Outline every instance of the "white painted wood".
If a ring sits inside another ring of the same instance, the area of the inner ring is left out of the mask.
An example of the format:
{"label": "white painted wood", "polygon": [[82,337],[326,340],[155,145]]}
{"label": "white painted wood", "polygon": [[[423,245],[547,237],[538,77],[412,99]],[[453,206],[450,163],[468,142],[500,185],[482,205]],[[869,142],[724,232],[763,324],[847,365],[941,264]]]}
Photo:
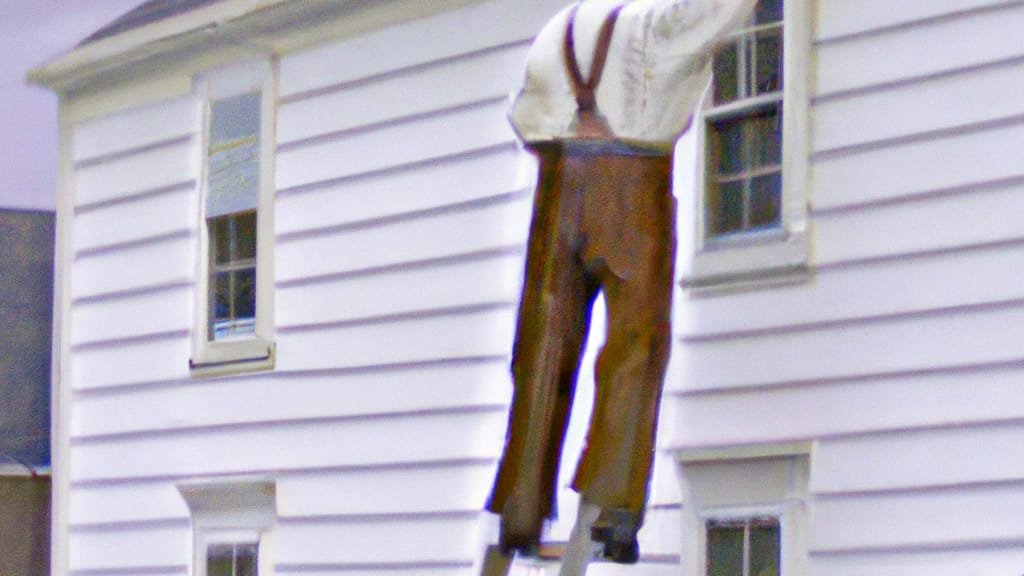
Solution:
{"label": "white painted wood", "polygon": [[[477,576],[478,572],[470,566],[460,568],[455,565],[448,565],[442,564],[432,566],[392,568],[388,566],[388,572],[397,576]],[[302,569],[296,569],[290,566],[278,567],[278,574],[290,576],[322,576],[326,574],[333,574],[343,576],[378,576],[382,573],[380,568],[358,569],[347,567],[333,572],[314,567]]]}
{"label": "white painted wood", "polygon": [[[1010,245],[977,251],[884,261],[853,267],[845,267],[816,271],[813,283],[803,283],[756,291],[727,294],[717,298],[697,297],[679,300],[675,310],[674,329],[683,338],[703,339],[733,333],[889,315],[1011,300],[1021,296],[1019,286],[1024,285],[1024,271],[1014,264],[1024,260],[1024,245]],[[975,221],[965,220],[965,227],[975,228]],[[844,241],[853,245],[857,239],[851,238]],[[1024,232],[1018,221],[1017,228]]]}
{"label": "white painted wood", "polygon": [[[816,260],[820,265],[846,263],[853,261],[907,255],[1024,239],[1024,231],[1016,214],[1024,212],[1024,181],[985,187],[969,188],[962,193],[925,198],[918,201],[816,215],[812,232]],[[909,223],[930,223],[934,225],[913,225]]]}
{"label": "white painted wood", "polygon": [[409,169],[381,172],[298,193],[278,195],[275,211],[276,233],[280,235],[330,226],[335,226],[394,216],[456,203],[485,199],[525,188],[522,181],[523,163],[533,167],[533,162],[513,144],[480,154],[446,159]]}
{"label": "white painted wood", "polygon": [[680,568],[677,564],[671,563],[647,564],[641,563],[639,569],[635,566],[614,564],[615,563],[593,563],[588,567],[587,576],[631,576],[638,573],[641,569],[644,576],[678,576],[680,573]]}
{"label": "white painted wood", "polygon": [[510,354],[515,324],[515,307],[511,306],[435,317],[429,317],[311,331],[305,331],[278,335],[278,370],[290,370],[330,369],[364,367],[486,356],[504,356]]}
{"label": "white painted wood", "polygon": [[819,210],[908,197],[927,192],[969,186],[981,182],[1024,176],[1015,145],[1024,140],[1024,123],[1018,122],[980,131],[946,136],[902,145],[898,147],[882,147],[815,161],[812,171],[812,207]]}
{"label": "white painted wood", "polygon": [[652,556],[670,556],[679,555],[682,541],[682,529],[683,523],[680,510],[676,508],[648,507],[645,512],[644,525],[638,533],[638,541],[642,555]]}
{"label": "white painted wood", "polygon": [[1024,561],[1024,546],[1017,545],[977,549],[973,548],[961,549],[949,547],[926,551],[898,551],[881,554],[866,553],[862,554],[822,555],[812,556],[810,562],[811,573],[822,576],[859,576],[869,573],[875,576],[913,576],[923,574],[931,576],[1000,576],[1018,574]]}
{"label": "white painted wood", "polygon": [[78,345],[173,332],[187,331],[191,327],[190,314],[194,296],[190,286],[170,290],[96,302],[83,303],[74,307],[71,314],[74,327],[72,334],[72,345]]}
{"label": "white painted wood", "polygon": [[100,248],[127,242],[133,242],[195,229],[197,212],[195,188],[187,185],[181,189],[136,201],[84,212],[77,215],[74,221],[75,244],[78,251]]}
{"label": "white painted wood", "polygon": [[[99,435],[226,425],[282,422],[324,418],[354,417],[479,406],[500,406],[508,402],[511,394],[509,363],[502,358],[491,361],[357,373],[279,378],[242,376],[218,380],[185,381],[174,385],[78,395],[71,429],[74,438],[85,438]],[[179,366],[179,357],[172,366]]]}
{"label": "white painted wood", "polygon": [[129,529],[113,531],[79,532],[72,533],[69,546],[70,567],[72,571],[91,570],[97,571],[108,570],[130,571],[134,569],[155,568],[171,568],[188,565],[189,555],[190,529],[187,523],[171,527],[133,527]]}
{"label": "white painted wood", "polygon": [[669,386],[674,389],[691,391],[742,386],[766,386],[790,382],[965,366],[1021,359],[1021,348],[1015,343],[1024,336],[1024,327],[1019,320],[1024,305],[975,310],[959,310],[939,315],[910,316],[863,324],[845,324],[819,330],[762,334],[758,336],[679,346],[673,349],[683,367],[682,381]]}
{"label": "white painted wood", "polygon": [[[671,436],[680,448],[785,441],[949,425],[969,425],[974,422],[997,421],[1018,418],[1024,411],[1024,400],[1019,393],[1019,382],[1024,373],[1018,368],[991,368],[993,369],[885,378],[803,386],[678,396],[669,392],[663,406],[662,427],[671,427]],[[869,457],[868,451],[884,449],[866,440],[867,446],[862,456]],[[821,456],[832,462],[843,456],[832,457],[823,452]],[[996,475],[1005,479],[1009,472]]]}
{"label": "white painted wood", "polygon": [[479,551],[472,549],[479,520],[474,516],[448,518],[401,518],[378,520],[339,522],[281,523],[277,528],[278,549],[276,557],[277,563],[309,565],[410,564],[432,562],[470,562]]}
{"label": "white painted wood", "polygon": [[867,33],[882,29],[913,24],[927,19],[950,16],[978,9],[983,9],[1013,2],[1006,0],[905,0],[895,3],[890,0],[860,0],[853,2],[846,0],[819,0],[815,2],[816,10],[816,24],[817,40],[821,42],[835,40],[844,36]]}
{"label": "white painted wood", "polygon": [[500,99],[485,102],[478,106],[452,111],[406,123],[387,125],[371,131],[354,133],[326,141],[278,151],[276,185],[279,190],[374,171],[378,171],[418,162],[481,149],[514,141],[514,135],[504,116],[508,103]]}
{"label": "white painted wood", "polygon": [[[659,445],[656,452],[649,489],[648,506],[658,506],[662,507],[678,505],[682,500],[677,472],[675,455],[665,448],[666,443],[673,437],[665,433],[669,419],[666,417],[659,420]],[[665,403],[663,399],[662,410],[665,410]]]}
{"label": "white painted wood", "polygon": [[[1002,425],[948,428],[831,440],[821,443],[812,464],[813,490],[818,493],[837,493],[901,488],[906,489],[933,486],[954,486],[992,481],[1018,480],[1024,477],[1024,428],[1019,422]],[[1023,493],[1018,485],[1016,491]]]}
{"label": "white painted wood", "polygon": [[510,201],[404,221],[398,221],[368,228],[344,230],[328,235],[321,235],[278,243],[275,249],[276,274],[279,282],[390,265],[464,254],[482,250],[504,249],[523,246],[527,235],[532,207],[531,199],[525,195]]}
{"label": "white painted wood", "polygon": [[[1024,24],[1024,4],[1012,1],[1002,10],[985,11],[960,17],[940,20],[921,26],[897,29],[887,33],[856,38],[848,41],[819,45],[817,52],[817,95],[827,95],[894,82],[904,81],[910,78],[977,66],[985,63],[1024,55],[1018,32]],[[935,46],[947,47],[940,52],[936,52]]]}
{"label": "white painted wood", "polygon": [[509,94],[518,88],[522,78],[522,69],[526,59],[527,42],[521,42],[490,52],[469,55],[456,60],[432,63],[427,66],[368,80],[325,95],[286,103],[280,109],[278,123],[278,141],[284,144],[311,137],[343,131],[464,105]]}
{"label": "white painted wood", "polygon": [[812,108],[812,141],[816,153],[939,130],[959,127],[1024,115],[1024,102],[1009,95],[1024,93],[1024,60],[1013,63],[936,78],[887,90],[821,102]]}
{"label": "white painted wood", "polygon": [[171,380],[188,378],[188,364],[190,349],[188,334],[183,332],[180,336],[161,339],[122,343],[117,345],[76,351],[72,358],[70,367],[74,389],[97,388],[151,382],[164,382]]}
{"label": "white painted wood", "polygon": [[[146,436],[74,445],[71,472],[73,481],[121,478],[125,479],[169,475],[184,477],[220,473],[234,474],[334,466],[368,466],[394,463],[433,462],[464,458],[497,458],[507,421],[505,410],[356,420],[341,425],[335,422],[219,429],[169,435]],[[316,447],[309,451],[298,447]]]}
{"label": "white painted wood", "polygon": [[811,537],[810,550],[817,551],[925,546],[946,546],[980,544],[990,541],[1020,541],[1024,536],[1024,525],[1020,521],[1024,508],[1024,492],[1019,485],[1007,487],[990,487],[942,492],[866,497],[851,499],[816,499],[810,530]]}
{"label": "white painted wood", "polygon": [[195,180],[199,172],[199,156],[193,139],[141,152],[135,155],[119,157],[102,163],[77,168],[75,174],[76,207],[81,208],[95,203],[125,198],[142,193],[173,187],[179,187]]}
{"label": "white painted wood", "polygon": [[72,298],[79,298],[156,286],[161,286],[173,283],[190,281],[194,278],[195,239],[190,237],[167,239],[156,243],[120,249],[114,252],[94,255],[78,259],[73,266]]}
{"label": "white painted wood", "polygon": [[553,13],[566,5],[565,0],[536,0],[526,10],[522,5],[506,1],[491,1],[437,15],[423,21],[395,26],[342,41],[328,44],[316,49],[282,58],[280,72],[282,97],[366,78],[392,71],[442,60],[496,46],[521,42],[532,37]]}
{"label": "white painted wood", "polygon": [[201,107],[198,100],[190,97],[184,97],[145,105],[81,123],[73,127],[73,159],[76,163],[108,155],[127,151],[195,134],[200,126]]}
{"label": "white painted wood", "polygon": [[523,273],[523,254],[511,253],[492,257],[425,268],[416,268],[313,284],[301,284],[278,289],[276,296],[279,307],[276,325],[281,328],[322,323],[339,322],[462,306],[499,303],[515,304],[519,299]]}
{"label": "white painted wood", "polygon": [[184,500],[173,482],[168,481],[157,483],[136,483],[107,485],[75,486],[68,511],[70,524],[75,527],[98,526],[114,523],[149,522],[162,522],[172,520],[187,522],[189,518],[189,510]]}

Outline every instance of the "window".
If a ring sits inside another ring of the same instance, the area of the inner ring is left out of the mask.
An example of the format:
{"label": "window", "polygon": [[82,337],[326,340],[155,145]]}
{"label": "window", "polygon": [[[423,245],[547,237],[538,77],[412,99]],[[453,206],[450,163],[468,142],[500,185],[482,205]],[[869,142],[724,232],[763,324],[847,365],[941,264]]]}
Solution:
{"label": "window", "polygon": [[705,95],[698,130],[701,166],[696,196],[697,216],[695,255],[683,283],[695,287],[763,281],[805,270],[807,261],[806,229],[807,179],[807,89],[810,17],[805,1],[759,0],[749,20],[732,34],[713,59],[713,80]]}
{"label": "window", "polygon": [[259,546],[258,542],[229,542],[225,543],[209,543],[206,548],[206,576],[258,576],[258,552]]}
{"label": "window", "polygon": [[272,303],[273,131],[274,96],[270,63],[252,62],[205,75],[199,83],[206,109],[203,151],[204,171],[202,190],[199,262],[192,367],[194,375],[205,375],[272,368],[274,349],[271,332]]}
{"label": "window", "polygon": [[192,518],[194,547],[193,576],[256,576],[269,574],[272,565],[266,552],[271,547],[273,530],[276,520],[276,484],[269,480],[242,480],[244,481],[202,482],[180,484],[178,489],[188,505]]}
{"label": "window", "polygon": [[735,520],[709,520],[706,524],[707,576],[778,576],[780,567],[780,532],[779,519],[772,517],[757,517]]}

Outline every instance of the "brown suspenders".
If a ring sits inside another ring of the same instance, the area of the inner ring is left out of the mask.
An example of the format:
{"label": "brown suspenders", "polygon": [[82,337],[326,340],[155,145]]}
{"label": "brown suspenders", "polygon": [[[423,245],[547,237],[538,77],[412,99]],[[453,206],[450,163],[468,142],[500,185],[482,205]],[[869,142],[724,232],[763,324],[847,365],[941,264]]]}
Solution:
{"label": "brown suspenders", "polygon": [[[565,62],[578,106],[579,124],[579,135],[583,137],[612,137],[611,132],[597,116],[595,93],[604,69],[616,21],[623,6],[618,6],[608,14],[599,32],[593,60],[588,78],[584,81],[575,53],[574,24],[579,3],[570,10],[563,49]],[[601,126],[592,126],[594,120],[601,122]],[[593,133],[594,128],[599,133]]]}

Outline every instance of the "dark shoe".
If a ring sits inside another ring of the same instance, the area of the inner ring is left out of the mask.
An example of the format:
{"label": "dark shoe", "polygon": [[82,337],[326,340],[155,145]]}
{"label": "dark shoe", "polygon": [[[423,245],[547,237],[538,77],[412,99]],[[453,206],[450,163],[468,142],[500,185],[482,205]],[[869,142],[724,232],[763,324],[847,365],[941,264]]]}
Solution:
{"label": "dark shoe", "polygon": [[595,542],[603,545],[601,556],[616,563],[625,564],[636,564],[639,559],[639,548],[636,536],[640,526],[641,520],[640,515],[628,511],[604,509],[591,528],[591,539]]}
{"label": "dark shoe", "polygon": [[528,513],[524,514],[522,509],[507,502],[501,516],[499,542],[499,548],[504,555],[509,556],[516,554],[527,557],[537,557],[539,553],[539,545],[542,521]]}

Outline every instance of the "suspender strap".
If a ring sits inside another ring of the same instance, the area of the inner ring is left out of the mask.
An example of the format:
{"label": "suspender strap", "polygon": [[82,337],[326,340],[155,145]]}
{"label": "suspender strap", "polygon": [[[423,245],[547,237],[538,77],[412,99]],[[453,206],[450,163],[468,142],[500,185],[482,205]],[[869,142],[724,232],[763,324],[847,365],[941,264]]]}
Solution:
{"label": "suspender strap", "polygon": [[569,14],[567,27],[563,49],[566,64],[577,102],[580,111],[594,111],[596,107],[596,101],[595,92],[601,78],[608,53],[616,21],[623,6],[618,6],[609,13],[600,30],[590,72],[586,81],[583,79],[575,53],[574,26],[576,13],[580,4],[575,4]]}

